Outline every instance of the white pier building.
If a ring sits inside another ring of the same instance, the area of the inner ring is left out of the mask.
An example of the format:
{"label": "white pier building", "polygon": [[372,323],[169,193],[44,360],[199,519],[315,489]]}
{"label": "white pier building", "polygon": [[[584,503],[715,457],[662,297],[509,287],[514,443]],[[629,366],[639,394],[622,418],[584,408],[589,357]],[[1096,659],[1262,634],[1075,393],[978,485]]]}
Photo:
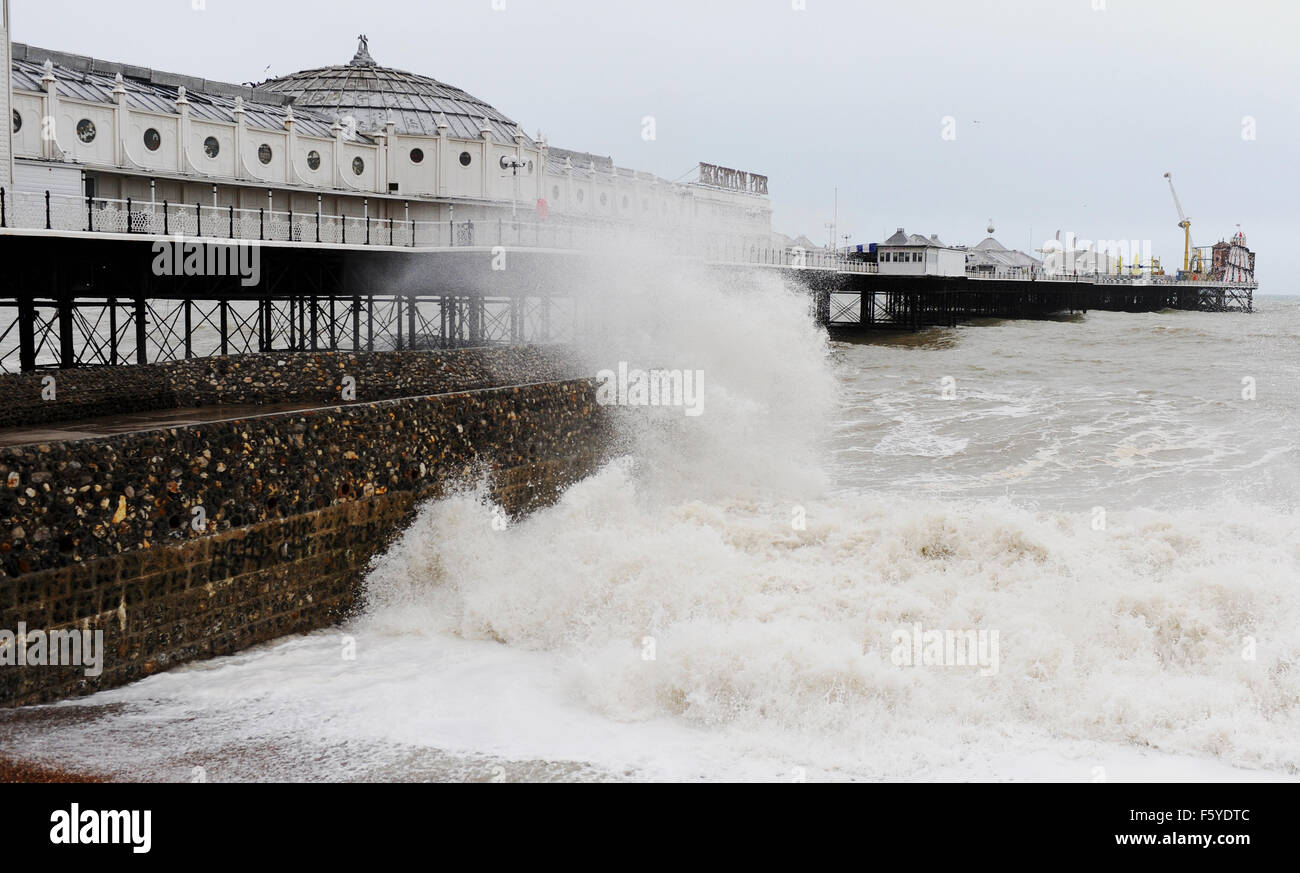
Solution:
{"label": "white pier building", "polygon": [[[745,251],[769,247],[772,220],[765,177],[701,163],[699,179],[680,184],[616,164],[609,158],[555,147],[483,100],[434,78],[379,65],[364,36],[350,61],[277,77],[251,88],[10,42],[7,21],[1,42],[12,75],[0,93],[11,128],[0,140],[0,186],[8,190],[9,227],[48,221],[54,229],[106,231],[158,232],[163,202],[199,216],[192,227],[186,213],[166,221],[168,231],[202,232],[203,222],[239,221],[231,235],[247,238],[253,221],[266,239],[313,241],[323,225],[322,243],[360,243],[360,221],[400,245],[474,245],[472,224],[504,220],[556,229],[627,229],[650,235],[662,233],[702,249]],[[53,205],[40,203],[48,190]]]}

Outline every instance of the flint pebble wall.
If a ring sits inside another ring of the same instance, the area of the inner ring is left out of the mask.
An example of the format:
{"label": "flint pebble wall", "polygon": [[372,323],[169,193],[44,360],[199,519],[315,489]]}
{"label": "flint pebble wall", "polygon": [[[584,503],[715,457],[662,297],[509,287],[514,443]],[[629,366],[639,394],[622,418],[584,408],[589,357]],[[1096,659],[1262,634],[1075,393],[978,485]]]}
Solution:
{"label": "flint pebble wall", "polygon": [[[485,476],[493,500],[512,516],[552,500],[564,486],[594,471],[603,460],[610,433],[590,379],[555,379],[563,365],[551,353],[513,350],[464,350],[440,353],[391,353],[388,362],[359,362],[348,353],[312,353],[297,366],[333,375],[340,363],[379,382],[381,372],[405,374],[387,393],[453,388],[430,393],[68,441],[0,447],[0,629],[103,629],[107,654],[102,676],[90,678],[78,667],[0,666],[0,705],[35,704],[116,686],[197,658],[226,654],[283,635],[336,623],[353,609],[369,562],[411,520],[418,503]],[[239,389],[252,361],[216,361],[234,381],[209,386],[215,396],[248,399]],[[278,401],[285,397],[260,382],[263,399]]]}

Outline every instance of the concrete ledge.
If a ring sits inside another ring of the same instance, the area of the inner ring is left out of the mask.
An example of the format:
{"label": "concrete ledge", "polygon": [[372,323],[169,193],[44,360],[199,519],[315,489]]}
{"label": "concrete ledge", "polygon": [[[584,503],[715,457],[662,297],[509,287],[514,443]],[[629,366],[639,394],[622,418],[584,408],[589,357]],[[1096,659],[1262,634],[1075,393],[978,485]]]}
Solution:
{"label": "concrete ledge", "polygon": [[[218,405],[311,402],[323,405],[342,403],[343,377],[354,379],[356,401],[373,401],[561,379],[574,376],[560,347],[512,346],[432,351],[373,352],[279,352],[190,359],[144,365],[47,370],[17,374],[0,374],[0,394],[6,401],[0,408],[0,428],[72,421],[129,411],[136,412]],[[54,376],[55,400],[44,400],[45,377]]]}

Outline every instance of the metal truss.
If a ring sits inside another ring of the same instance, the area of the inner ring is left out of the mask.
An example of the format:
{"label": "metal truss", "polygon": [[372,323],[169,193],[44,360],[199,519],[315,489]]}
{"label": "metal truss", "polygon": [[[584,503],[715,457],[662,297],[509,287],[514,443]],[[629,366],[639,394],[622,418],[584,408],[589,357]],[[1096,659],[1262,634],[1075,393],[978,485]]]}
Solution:
{"label": "metal truss", "polygon": [[422,350],[499,344],[540,343],[572,340],[577,334],[574,301],[547,297],[491,297],[476,295],[358,295],[350,297],[310,295],[237,299],[67,298],[59,300],[0,298],[0,373],[39,369],[134,364],[275,351],[374,350]]}

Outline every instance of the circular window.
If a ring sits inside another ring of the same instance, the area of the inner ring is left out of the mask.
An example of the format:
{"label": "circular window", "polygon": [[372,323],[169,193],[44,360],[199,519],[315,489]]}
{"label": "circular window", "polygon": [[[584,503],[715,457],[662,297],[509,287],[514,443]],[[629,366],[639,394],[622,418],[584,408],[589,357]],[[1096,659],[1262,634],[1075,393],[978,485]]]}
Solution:
{"label": "circular window", "polygon": [[267,144],[262,144],[258,150],[258,159],[263,165],[267,165],[271,163],[273,156],[272,148]]}
{"label": "circular window", "polygon": [[422,150],[418,148],[415,148],[410,151],[410,159],[413,163],[420,164],[424,159],[424,154]]}
{"label": "circular window", "polygon": [[360,176],[365,171],[365,161],[359,156],[353,158],[352,165],[352,170],[354,174]]}
{"label": "circular window", "polygon": [[471,164],[472,158],[471,154],[467,151],[461,153],[459,157],[460,164],[467,167]]}
{"label": "circular window", "polygon": [[214,137],[210,136],[205,139],[203,145],[204,151],[207,157],[211,159],[216,158],[220,151],[220,142]]}
{"label": "circular window", "polygon": [[319,169],[321,162],[321,158],[319,152],[315,150],[310,150],[307,156],[307,163],[309,168],[314,171]]}
{"label": "circular window", "polygon": [[76,126],[76,132],[79,139],[84,143],[90,143],[96,138],[96,128],[94,123],[88,119],[81,119]]}
{"label": "circular window", "polygon": [[22,128],[22,118],[20,114],[17,110],[13,110],[12,115],[13,132],[16,133]]}
{"label": "circular window", "polygon": [[143,135],[143,141],[147,150],[152,151],[156,151],[160,148],[161,142],[161,137],[159,132],[153,128],[148,128]]}
{"label": "circular window", "polygon": [[576,193],[576,198],[579,203],[583,202],[585,197],[585,193],[583,189],[579,189]]}

